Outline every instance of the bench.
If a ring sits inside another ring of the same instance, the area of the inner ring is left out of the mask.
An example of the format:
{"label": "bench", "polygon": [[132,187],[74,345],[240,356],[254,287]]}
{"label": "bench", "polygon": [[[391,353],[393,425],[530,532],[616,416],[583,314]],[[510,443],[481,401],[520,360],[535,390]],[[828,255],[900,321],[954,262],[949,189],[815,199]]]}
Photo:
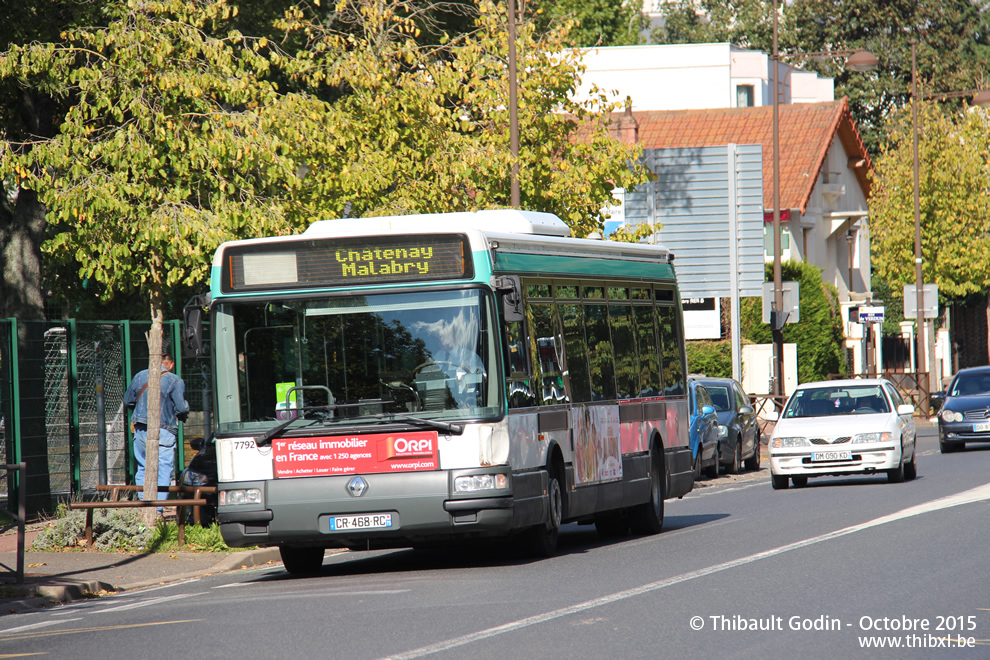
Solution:
{"label": "bench", "polygon": [[216,493],[216,487],[194,486],[159,486],[157,490],[172,493],[192,494],[192,498],[161,500],[120,500],[121,494],[143,493],[144,486],[132,485],[100,485],[95,486],[96,492],[109,493],[109,499],[99,501],[73,502],[68,505],[71,510],[86,510],[85,532],[87,546],[93,547],[93,512],[97,509],[124,508],[173,507],[177,508],[178,544],[185,545],[185,515],[187,507],[192,507],[194,524],[201,524],[200,507],[209,504],[202,495]]}

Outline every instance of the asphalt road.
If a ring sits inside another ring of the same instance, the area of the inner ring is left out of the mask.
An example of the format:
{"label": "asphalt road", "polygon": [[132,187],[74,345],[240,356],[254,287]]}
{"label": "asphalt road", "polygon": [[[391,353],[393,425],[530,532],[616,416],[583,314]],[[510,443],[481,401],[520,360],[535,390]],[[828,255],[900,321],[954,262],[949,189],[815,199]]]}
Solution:
{"label": "asphalt road", "polygon": [[889,485],[884,477],[823,478],[801,489],[772,492],[766,471],[740,479],[721,477],[668,506],[665,531],[657,536],[602,540],[592,527],[571,525],[563,532],[559,556],[546,561],[525,561],[501,544],[446,551],[357,552],[328,556],[320,577],[290,578],[279,566],[221,575],[0,618],[0,656],[59,654],[77,658],[377,658],[685,658],[694,656],[740,658],[990,658],[990,484],[990,446],[942,457],[930,427],[919,440],[919,476],[915,481]]}

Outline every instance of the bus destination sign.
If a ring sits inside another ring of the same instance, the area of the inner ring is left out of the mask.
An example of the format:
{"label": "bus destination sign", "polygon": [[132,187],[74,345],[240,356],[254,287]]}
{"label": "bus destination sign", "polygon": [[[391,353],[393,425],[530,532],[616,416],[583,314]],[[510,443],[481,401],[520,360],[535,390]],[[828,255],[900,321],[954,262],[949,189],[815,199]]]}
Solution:
{"label": "bus destination sign", "polygon": [[246,244],[228,247],[223,261],[222,290],[226,293],[252,290],[323,287],[431,280],[470,278],[474,273],[465,235],[446,235],[384,236],[302,240],[289,242]]}

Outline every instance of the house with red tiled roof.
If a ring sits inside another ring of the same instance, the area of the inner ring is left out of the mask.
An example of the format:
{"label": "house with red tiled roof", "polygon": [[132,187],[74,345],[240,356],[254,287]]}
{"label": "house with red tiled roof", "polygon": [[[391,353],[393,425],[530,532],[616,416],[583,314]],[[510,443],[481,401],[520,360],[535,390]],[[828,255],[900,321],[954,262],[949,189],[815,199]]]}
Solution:
{"label": "house with red tiled roof", "polygon": [[[824,280],[837,287],[843,312],[868,300],[871,294],[868,207],[871,162],[851,116],[847,99],[832,102],[779,105],[780,202],[781,214],[781,259],[810,262],[822,270]],[[762,146],[764,232],[764,260],[773,261],[773,169],[772,106],[753,107],[662,111],[628,111],[614,121],[614,133],[622,139],[639,142],[646,150],[715,147],[733,144]],[[861,324],[846,323],[847,347],[855,374],[864,372],[864,348]],[[659,229],[658,240],[664,243],[664,228]]]}
{"label": "house with red tiled roof", "polygon": [[[861,300],[870,287],[869,237],[867,205],[870,189],[869,173],[871,162],[852,118],[848,101],[842,100],[823,103],[783,105],[779,106],[780,202],[782,226],[782,259],[810,262],[822,269],[824,279],[836,286],[844,300]],[[632,112],[638,141],[647,149],[720,146],[730,144],[760,144],[763,148],[764,209],[767,222],[765,259],[772,261],[773,166],[772,107],[761,107]]]}
{"label": "house with red tiled roof", "polygon": [[[774,259],[773,231],[773,181],[772,92],[776,78],[779,92],[779,145],[782,260],[808,261],[823,270],[823,279],[838,289],[845,319],[847,309],[870,298],[871,283],[868,207],[871,162],[852,118],[847,99],[834,100],[832,80],[778,61],[775,75],[772,61],[766,53],[723,43],[592,48],[581,51],[585,71],[575,98],[581,99],[596,88],[613,94],[615,99],[625,99],[627,110],[613,122],[613,133],[624,141],[640,143],[648,155],[684,150],[701,150],[732,145],[759,145],[762,155],[764,261]],[[648,222],[661,226],[657,240],[664,242],[664,233],[682,235],[697,224],[698,218],[662,210],[663,194],[656,194],[654,183],[621,193],[613,221],[605,224]],[[855,374],[864,371],[863,325],[846,323],[847,346]],[[693,194],[711,195],[711,189],[690,191],[690,183],[674,194],[689,200]],[[678,178],[669,172],[663,178],[665,187]]]}

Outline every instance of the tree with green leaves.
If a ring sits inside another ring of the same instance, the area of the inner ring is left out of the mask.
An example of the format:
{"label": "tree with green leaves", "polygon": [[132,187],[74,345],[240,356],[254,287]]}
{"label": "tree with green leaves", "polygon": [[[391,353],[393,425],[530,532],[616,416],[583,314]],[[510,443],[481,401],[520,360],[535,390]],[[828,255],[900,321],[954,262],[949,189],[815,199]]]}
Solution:
{"label": "tree with green leaves", "polygon": [[[910,39],[918,40],[917,67],[921,80],[929,82],[935,92],[975,88],[987,76],[990,59],[990,11],[986,3],[975,3],[970,0],[840,0],[778,0],[779,24],[779,52],[783,61],[806,70],[816,71],[835,80],[835,97],[848,96],[855,120],[870,153],[876,153],[884,137],[885,117],[908,102],[911,78]],[[664,6],[664,23],[652,36],[657,43],[729,42],[747,48],[772,52],[772,0],[676,0]],[[879,68],[865,74],[845,68],[843,57],[806,58],[801,54],[866,49],[880,60]]]}
{"label": "tree with green leaves", "polygon": [[[244,35],[234,27],[238,10],[224,0],[134,0],[114,7],[107,27],[67,29],[58,41],[17,46],[0,55],[0,79],[43,88],[68,106],[57,133],[3,141],[0,174],[41,199],[54,235],[44,248],[50,260],[77,265],[81,276],[100,282],[105,298],[136,291],[149,301],[153,326],[149,336],[149,430],[145,492],[152,499],[156,490],[158,373],[164,301],[171,287],[206,283],[212,252],[226,239],[297,232],[313,220],[344,214],[373,215],[479,209],[507,205],[511,159],[508,149],[505,16],[502,7],[480,4],[474,32],[426,45],[419,40],[425,15],[409,2],[370,0],[337,3],[328,16],[294,5],[272,26],[283,38]],[[608,135],[609,116],[615,105],[602,94],[583,104],[571,101],[580,73],[578,54],[564,48],[568,24],[542,34],[525,21],[519,28],[520,175],[524,207],[558,213],[579,236],[601,228],[602,210],[614,186],[632,186],[646,178],[635,146],[621,144]]]}
{"label": "tree with green leaves", "polygon": [[574,21],[574,26],[569,30],[566,45],[578,48],[636,45],[642,42],[642,34],[648,23],[641,10],[643,5],[625,0],[542,0],[531,1],[517,0],[522,16],[535,22],[540,32],[545,32],[555,23]]}
{"label": "tree with green leaves", "polygon": [[[800,322],[785,325],[783,332],[784,342],[796,344],[798,357],[798,382],[812,382],[826,379],[829,374],[845,373],[847,367],[844,354],[844,335],[838,293],[832,285],[823,282],[821,270],[810,263],[787,261],[782,264],[782,276],[785,281],[795,281],[799,282],[800,306]],[[762,322],[762,301],[758,298],[748,298],[743,300],[740,310],[743,338],[758,344],[768,344],[772,342],[770,325]],[[772,280],[772,264],[766,264],[767,281]]]}
{"label": "tree with green leaves", "polygon": [[[980,107],[965,112],[947,111],[936,102],[921,102],[919,106],[919,203],[924,283],[937,283],[941,299],[962,298],[976,293],[983,294],[990,314],[990,112]],[[904,109],[891,119],[887,143],[882,147],[874,175],[875,183],[871,197],[871,250],[873,269],[892,286],[894,296],[899,296],[904,285],[916,283],[913,157],[913,133],[910,109]]]}
{"label": "tree with green leaves", "polygon": [[973,89],[986,79],[990,57],[990,15],[986,3],[975,3],[970,0],[889,0],[879,3],[872,0],[798,0],[783,10],[784,21],[781,33],[781,52],[803,53],[842,49],[866,49],[881,61],[872,72],[858,73],[845,68],[842,58],[815,60],[794,58],[791,63],[835,78],[836,97],[847,96],[859,129],[870,153],[877,153],[885,135],[886,119],[894,110],[910,103],[911,67],[910,39],[917,40],[917,67],[919,78],[934,92]]}
{"label": "tree with green leaves", "polygon": [[740,47],[769,50],[772,44],[772,3],[767,0],[681,0],[672,0],[661,7],[663,17],[662,24],[653,30],[652,39],[659,44],[717,43],[722,42],[732,43]]}

